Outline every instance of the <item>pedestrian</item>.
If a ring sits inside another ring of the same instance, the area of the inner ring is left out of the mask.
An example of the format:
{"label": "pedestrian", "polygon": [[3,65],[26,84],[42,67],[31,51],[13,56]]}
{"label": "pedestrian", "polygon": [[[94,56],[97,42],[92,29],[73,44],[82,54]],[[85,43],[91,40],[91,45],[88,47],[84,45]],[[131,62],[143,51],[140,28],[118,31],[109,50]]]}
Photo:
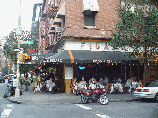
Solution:
{"label": "pedestrian", "polygon": [[35,94],[37,86],[37,81],[38,77],[35,72],[34,72],[32,85],[34,90],[34,94]]}
{"label": "pedestrian", "polygon": [[24,78],[25,84],[25,91],[28,91],[28,84],[29,80],[28,75],[27,73]]}
{"label": "pedestrian", "polygon": [[40,91],[42,79],[39,73],[37,80],[37,89],[40,93],[42,91]]}
{"label": "pedestrian", "polygon": [[104,79],[105,89],[107,94],[109,91],[109,80],[107,76],[105,76]]}
{"label": "pedestrian", "polygon": [[55,85],[52,89],[52,93],[56,92],[54,91],[56,90],[59,95],[60,85],[60,83],[57,77],[55,77]]}

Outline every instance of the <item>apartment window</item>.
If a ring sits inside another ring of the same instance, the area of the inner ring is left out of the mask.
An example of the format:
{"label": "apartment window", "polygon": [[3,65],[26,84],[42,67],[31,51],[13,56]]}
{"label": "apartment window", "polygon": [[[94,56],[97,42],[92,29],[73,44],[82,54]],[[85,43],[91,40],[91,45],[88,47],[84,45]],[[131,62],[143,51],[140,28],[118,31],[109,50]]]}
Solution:
{"label": "apartment window", "polygon": [[87,10],[88,11],[84,11],[84,26],[95,26],[95,16],[96,12]]}

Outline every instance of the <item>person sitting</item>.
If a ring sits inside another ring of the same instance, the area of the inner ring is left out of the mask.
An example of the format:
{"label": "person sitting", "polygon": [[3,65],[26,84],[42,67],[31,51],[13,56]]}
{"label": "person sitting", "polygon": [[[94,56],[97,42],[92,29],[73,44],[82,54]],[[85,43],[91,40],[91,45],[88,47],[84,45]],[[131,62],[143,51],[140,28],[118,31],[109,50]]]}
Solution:
{"label": "person sitting", "polygon": [[74,78],[70,86],[71,86],[71,87],[73,91],[74,96],[76,93],[77,97],[79,92],[77,80],[78,79]]}
{"label": "person sitting", "polygon": [[87,86],[86,80],[85,82],[84,77],[82,77],[82,81],[80,81],[79,86],[80,90],[82,88],[87,89],[86,84]]}
{"label": "person sitting", "polygon": [[52,89],[52,88],[55,84],[52,80],[52,79],[51,77],[49,81],[48,79],[46,86],[50,93],[51,93]]}
{"label": "person sitting", "polygon": [[95,89],[96,87],[97,82],[96,81],[93,76],[92,78],[89,82],[89,89]]}
{"label": "person sitting", "polygon": [[118,77],[118,80],[117,80],[120,85],[122,81],[120,77]]}
{"label": "person sitting", "polygon": [[126,81],[125,88],[126,92],[129,91],[127,92],[131,92],[131,87],[132,77]]}
{"label": "person sitting", "polygon": [[100,77],[100,79],[98,83],[99,84],[103,85],[104,83],[104,81],[102,77]]}
{"label": "person sitting", "polygon": [[138,84],[138,87],[143,87],[143,84],[141,80],[140,80]]}

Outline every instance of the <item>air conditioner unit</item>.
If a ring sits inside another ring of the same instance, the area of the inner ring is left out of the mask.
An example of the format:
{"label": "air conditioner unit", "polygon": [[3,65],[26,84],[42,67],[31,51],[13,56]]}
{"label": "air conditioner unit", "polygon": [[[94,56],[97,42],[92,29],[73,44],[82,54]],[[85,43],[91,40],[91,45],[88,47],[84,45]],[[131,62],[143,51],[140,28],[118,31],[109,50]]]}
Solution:
{"label": "air conditioner unit", "polygon": [[61,32],[61,27],[55,27],[55,32]]}
{"label": "air conditioner unit", "polygon": [[58,5],[58,3],[56,3],[53,5],[57,7]]}

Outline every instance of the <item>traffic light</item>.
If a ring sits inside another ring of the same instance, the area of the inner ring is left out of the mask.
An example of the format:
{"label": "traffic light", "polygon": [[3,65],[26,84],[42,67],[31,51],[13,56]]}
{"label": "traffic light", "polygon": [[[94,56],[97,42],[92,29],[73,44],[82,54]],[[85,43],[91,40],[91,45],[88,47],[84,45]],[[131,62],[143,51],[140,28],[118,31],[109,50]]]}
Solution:
{"label": "traffic light", "polygon": [[23,62],[23,54],[20,54],[19,57],[19,61]]}
{"label": "traffic light", "polygon": [[32,58],[28,55],[25,56],[25,61],[30,61],[31,59]]}

